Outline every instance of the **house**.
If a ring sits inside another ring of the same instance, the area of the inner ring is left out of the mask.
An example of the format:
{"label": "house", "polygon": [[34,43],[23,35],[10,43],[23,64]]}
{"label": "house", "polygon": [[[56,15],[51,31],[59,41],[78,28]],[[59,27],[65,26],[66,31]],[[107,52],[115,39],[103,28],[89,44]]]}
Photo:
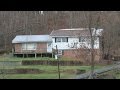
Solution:
{"label": "house", "polygon": [[[74,58],[72,59],[79,58],[79,59],[84,56],[86,59],[86,56],[89,56],[91,47],[91,43],[90,32],[88,28],[74,28],[72,29],[65,29],[53,30],[50,35],[19,35],[14,38],[12,42],[14,45],[14,54],[38,54],[45,53],[54,54],[54,52],[57,48],[58,52],[58,53],[61,57],[70,58]],[[100,38],[102,34],[103,29],[98,29],[92,28],[91,31],[92,31],[92,35],[94,39],[94,50],[95,50],[97,55],[96,56],[98,61],[100,58]]]}
{"label": "house", "polygon": [[[56,45],[57,47],[57,48],[60,53],[63,57],[76,58],[78,53],[79,56],[80,54],[79,55],[80,51],[83,53],[83,51],[85,52],[86,49],[87,51],[90,50],[91,46],[90,41],[91,40],[90,36],[90,32],[88,28],[76,28],[74,29],[65,29],[53,30],[50,35],[52,38],[52,43],[53,49],[56,49]],[[97,52],[97,54],[100,50],[100,37],[102,34],[103,29],[97,29],[97,30],[94,28],[92,28],[92,35],[94,38],[94,48]],[[84,48],[84,50],[83,50],[80,48]],[[84,55],[80,55],[82,56]]]}
{"label": "house", "polygon": [[52,38],[48,35],[19,35],[15,37],[12,41],[14,49],[13,51],[14,55],[18,55],[31,54],[35,54],[35,55],[39,54],[43,53],[41,54],[51,53],[52,51],[52,45],[51,47],[52,43]]}

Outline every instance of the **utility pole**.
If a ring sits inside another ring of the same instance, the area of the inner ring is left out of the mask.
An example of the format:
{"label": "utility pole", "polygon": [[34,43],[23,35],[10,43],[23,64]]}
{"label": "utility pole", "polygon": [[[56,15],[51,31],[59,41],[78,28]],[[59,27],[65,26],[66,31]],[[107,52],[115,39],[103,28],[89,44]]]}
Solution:
{"label": "utility pole", "polygon": [[56,50],[55,55],[55,59],[57,59],[58,64],[57,62],[58,66],[58,75],[60,80],[60,69],[59,64],[58,53],[58,49],[56,44]]}

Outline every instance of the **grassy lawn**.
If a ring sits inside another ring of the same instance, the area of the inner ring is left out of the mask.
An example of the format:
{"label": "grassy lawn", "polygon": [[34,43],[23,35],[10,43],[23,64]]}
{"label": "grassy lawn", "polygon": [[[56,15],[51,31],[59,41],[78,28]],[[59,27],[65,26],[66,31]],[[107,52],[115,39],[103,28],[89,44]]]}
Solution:
{"label": "grassy lawn", "polygon": [[[14,66],[0,65],[0,69],[4,69],[2,68],[7,69],[37,69],[45,71],[44,73],[38,74],[14,74],[0,75],[0,78],[11,79],[58,79],[58,75],[57,71],[58,73],[58,68],[57,66],[41,65],[28,65],[24,66],[18,65]],[[77,75],[73,72],[71,73],[62,72],[64,71],[75,70],[77,69],[89,71],[90,70],[90,66],[60,66],[61,76],[62,79],[66,79],[71,78]],[[8,55],[6,56],[0,56],[0,61],[14,61],[12,62],[16,61],[29,60],[56,60],[53,58],[46,58],[48,57],[39,58],[41,57],[37,58],[21,58],[13,57]],[[98,69],[103,67],[105,66],[95,66],[95,69]],[[67,59],[65,60],[69,60],[71,59]],[[64,60],[63,57],[62,60]],[[5,77],[2,77],[3,76]]]}
{"label": "grassy lawn", "polygon": [[[27,68],[44,70],[46,72],[39,74],[9,74],[5,75],[5,79],[58,79],[58,72],[57,74],[58,70],[57,66],[52,66],[38,65],[32,65],[34,66],[30,65],[32,66],[23,66],[11,67],[7,67],[5,68],[10,69],[17,68],[15,69],[20,68],[18,69],[22,68],[27,69]],[[72,73],[66,72],[61,72],[65,70],[65,71],[72,70],[76,70],[77,69],[89,71],[90,70],[90,66],[60,66],[61,76],[62,79],[69,79],[74,77],[75,76],[77,75],[73,72]],[[95,69],[98,69],[104,67],[102,66],[95,66]]]}
{"label": "grassy lawn", "polygon": [[120,79],[120,73],[118,74],[116,74],[116,79]]}
{"label": "grassy lawn", "polygon": [[[59,79],[58,75],[56,72],[55,74],[53,73],[51,74],[43,73],[41,74],[17,74],[7,75],[6,74],[5,79]],[[76,75],[64,74],[66,73],[61,73],[61,79],[69,79],[74,76]]]}
{"label": "grassy lawn", "polygon": [[[50,71],[55,70],[59,69],[58,68],[57,66],[51,66],[39,65],[31,66],[33,65],[29,66],[21,66],[16,68],[34,68],[42,70]],[[62,71],[63,70],[70,70],[73,69],[71,70],[79,69],[89,71],[90,70],[90,66],[60,66],[60,70]],[[95,66],[95,69],[101,68],[101,66]]]}
{"label": "grassy lawn", "polygon": [[[12,66],[14,67],[8,66],[3,66],[5,67],[1,66],[0,65],[0,69],[4,68],[7,69],[19,69],[17,68],[21,69],[20,68],[24,69],[22,68],[27,69],[38,69],[48,71],[52,71],[53,69],[53,71],[58,69],[58,67],[57,66],[53,66],[41,65],[30,65],[26,66]],[[60,70],[73,70],[77,69],[89,71],[90,70],[90,66],[60,66]],[[105,66],[95,66],[95,69],[98,69],[103,67]]]}
{"label": "grassy lawn", "polygon": [[115,79],[120,79],[120,70],[115,71],[111,72],[115,74],[113,75],[117,78]]}

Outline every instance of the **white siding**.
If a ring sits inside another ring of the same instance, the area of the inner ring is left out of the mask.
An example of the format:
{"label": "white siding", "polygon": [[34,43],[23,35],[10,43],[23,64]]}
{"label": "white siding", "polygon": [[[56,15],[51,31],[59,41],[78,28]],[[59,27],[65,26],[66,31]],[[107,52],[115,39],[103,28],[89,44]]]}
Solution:
{"label": "white siding", "polygon": [[100,45],[99,41],[99,37],[97,37],[97,41],[96,39],[94,46],[95,49],[99,49],[99,43]]}
{"label": "white siding", "polygon": [[74,45],[74,43],[79,43],[79,38],[68,38],[68,42],[69,46],[68,44],[70,50],[71,49],[75,49],[71,47],[75,46]]}
{"label": "white siding", "polygon": [[[55,44],[55,38],[52,38],[53,44],[53,48],[56,49],[56,44],[59,50],[60,49],[64,49],[62,50],[67,49],[76,49],[71,47],[74,46],[74,43],[78,43],[76,48],[80,48],[81,46],[81,45],[85,44],[83,45],[86,46],[88,48],[90,48],[91,47],[89,43],[88,42],[84,42],[84,43],[79,42],[79,38],[68,38],[68,42],[56,42]],[[96,42],[95,40],[96,44],[95,42],[94,46],[95,49],[99,49],[99,38],[97,38]]]}
{"label": "white siding", "polygon": [[[52,38],[53,42],[53,48],[56,49],[56,44],[58,48],[59,49],[68,49],[68,42],[56,42],[55,44],[55,38]],[[69,40],[68,39],[68,41],[69,41]]]}

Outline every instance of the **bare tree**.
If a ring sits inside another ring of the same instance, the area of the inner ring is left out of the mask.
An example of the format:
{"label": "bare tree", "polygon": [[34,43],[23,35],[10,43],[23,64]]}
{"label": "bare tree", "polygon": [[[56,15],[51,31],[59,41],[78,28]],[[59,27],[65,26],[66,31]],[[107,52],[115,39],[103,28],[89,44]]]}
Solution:
{"label": "bare tree", "polygon": [[[94,47],[96,35],[96,31],[99,27],[100,17],[100,13],[102,12],[98,11],[100,12],[92,12],[88,11],[90,12],[84,12],[84,16],[85,16],[87,22],[86,26],[88,27],[90,34],[90,44],[91,48],[90,46],[91,60],[91,71],[90,78],[94,79],[92,78],[94,78],[94,73],[95,59],[95,49],[94,51],[95,48]],[[92,27],[95,27],[94,31],[95,29],[94,34],[93,36],[93,32]],[[96,18],[95,19],[95,17],[96,17]]]}

